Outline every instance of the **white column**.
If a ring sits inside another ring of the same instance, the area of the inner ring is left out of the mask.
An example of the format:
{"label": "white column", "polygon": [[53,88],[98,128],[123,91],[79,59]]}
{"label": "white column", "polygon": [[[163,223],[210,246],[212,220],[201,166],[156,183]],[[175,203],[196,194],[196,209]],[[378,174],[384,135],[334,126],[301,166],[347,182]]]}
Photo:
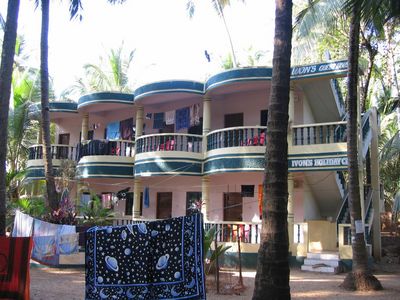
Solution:
{"label": "white column", "polygon": [[208,96],[204,96],[203,101],[203,136],[207,134],[211,131],[211,98]]}
{"label": "white column", "polygon": [[288,203],[287,208],[288,212],[288,216],[287,220],[288,224],[289,247],[289,251],[292,252],[292,255],[296,255],[296,254],[293,249],[294,241],[294,212],[293,208],[294,192],[294,182],[293,175],[289,173],[288,178]]}
{"label": "white column", "polygon": [[137,107],[136,114],[135,138],[135,139],[139,137],[143,134],[143,130],[144,112],[144,108],[142,105],[138,105]]}
{"label": "white column", "polygon": [[134,179],[134,188],[133,211],[133,219],[137,219],[141,217],[140,207],[140,203],[141,199],[140,197],[142,190],[142,181],[140,177]]}
{"label": "white column", "polygon": [[381,234],[380,211],[380,185],[379,162],[378,141],[377,112],[376,107],[373,107],[370,116],[370,126],[372,134],[371,146],[370,150],[371,158],[370,160],[371,164],[371,177],[372,197],[373,219],[373,237],[372,241],[373,253],[374,258],[379,261],[381,258]]}
{"label": "white column", "polygon": [[84,113],[82,121],[81,134],[81,141],[85,141],[88,140],[89,121],[89,115],[88,113]]}
{"label": "white column", "polygon": [[201,212],[202,212],[204,217],[204,221],[208,221],[209,219],[209,196],[210,180],[208,176],[204,176],[203,178],[202,176],[202,205]]}

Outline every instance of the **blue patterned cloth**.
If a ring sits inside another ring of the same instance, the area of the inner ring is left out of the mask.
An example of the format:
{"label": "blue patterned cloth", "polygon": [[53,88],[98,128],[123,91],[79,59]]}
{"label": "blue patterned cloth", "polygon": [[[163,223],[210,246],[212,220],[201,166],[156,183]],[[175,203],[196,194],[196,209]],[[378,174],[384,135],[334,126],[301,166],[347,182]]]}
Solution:
{"label": "blue patterned cloth", "polygon": [[175,119],[176,127],[176,131],[179,131],[177,130],[188,128],[190,123],[190,108],[188,107],[187,107],[180,109],[176,110],[176,115]]}
{"label": "blue patterned cloth", "polygon": [[110,140],[115,139],[119,139],[120,137],[120,122],[118,121],[114,122],[112,122],[107,124],[107,134],[106,139]]}
{"label": "blue patterned cloth", "polygon": [[164,112],[160,112],[162,113],[154,113],[153,128],[154,129],[160,129],[164,128]]}
{"label": "blue patterned cloth", "polygon": [[203,260],[203,223],[201,213],[190,216],[116,227],[94,227],[88,230],[86,236],[86,299],[202,299],[206,299]]}

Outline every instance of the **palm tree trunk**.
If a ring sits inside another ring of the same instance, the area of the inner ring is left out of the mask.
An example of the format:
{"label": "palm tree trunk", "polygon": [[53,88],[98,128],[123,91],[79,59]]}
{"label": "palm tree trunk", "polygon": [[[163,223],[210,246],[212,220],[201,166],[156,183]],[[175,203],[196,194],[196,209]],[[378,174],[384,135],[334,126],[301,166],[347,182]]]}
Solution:
{"label": "palm tree trunk", "polygon": [[271,94],[269,108],[267,128],[267,142],[265,158],[266,162],[264,174],[263,199],[263,213],[261,243],[258,253],[257,270],[253,300],[268,299],[290,299],[289,274],[289,244],[287,223],[288,181],[288,146],[287,142],[288,112],[290,85],[290,71],[292,24],[292,0],[276,0],[275,21],[275,30]]}
{"label": "palm tree trunk", "polygon": [[41,66],[40,70],[41,82],[41,88],[42,126],[43,136],[42,140],[43,144],[43,155],[45,172],[47,195],[47,203],[52,210],[56,210],[58,207],[58,201],[56,192],[51,152],[50,126],[49,107],[49,85],[48,62],[48,40],[49,18],[49,0],[41,0],[42,8],[42,15],[41,48]]}
{"label": "palm tree trunk", "polygon": [[[362,220],[361,205],[361,198],[360,196],[358,155],[360,155],[358,147],[358,109],[359,105],[357,92],[358,82],[359,37],[360,33],[360,8],[355,6],[352,10],[349,39],[349,57],[348,61],[349,69],[347,83],[348,92],[347,96],[348,114],[349,116],[347,121],[348,139],[347,143],[348,151],[348,160],[349,164],[348,168],[349,178],[349,204],[351,219],[352,245],[353,259],[352,272],[347,275],[343,283],[343,288],[354,290],[373,290],[382,289],[380,282],[372,275],[368,267],[368,258],[365,241],[364,232],[364,220]],[[360,224],[356,229],[356,223]]]}
{"label": "palm tree trunk", "polygon": [[11,91],[12,75],[15,49],[17,33],[18,19],[20,0],[9,0],[8,3],[7,18],[5,26],[2,50],[0,72],[0,129],[1,127],[0,134],[0,236],[5,235],[6,223],[6,201],[7,197],[6,190],[6,168],[7,146],[8,121],[9,105]]}
{"label": "palm tree trunk", "polygon": [[235,52],[232,40],[229,29],[227,25],[226,20],[224,15],[223,10],[220,4],[219,0],[217,0],[217,3],[220,15],[223,21],[225,27],[226,33],[227,31],[228,38],[230,45],[232,57],[233,65],[234,68],[237,68],[238,66]]}

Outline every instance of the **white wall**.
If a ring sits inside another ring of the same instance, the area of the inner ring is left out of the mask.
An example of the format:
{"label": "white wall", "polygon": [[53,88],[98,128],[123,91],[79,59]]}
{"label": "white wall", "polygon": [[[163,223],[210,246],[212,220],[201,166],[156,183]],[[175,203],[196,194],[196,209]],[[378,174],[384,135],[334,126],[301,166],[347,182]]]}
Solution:
{"label": "white wall", "polygon": [[307,181],[306,177],[304,177],[303,186],[303,198],[304,216],[304,220],[316,220],[321,219],[320,211],[317,202],[314,197],[312,190]]}

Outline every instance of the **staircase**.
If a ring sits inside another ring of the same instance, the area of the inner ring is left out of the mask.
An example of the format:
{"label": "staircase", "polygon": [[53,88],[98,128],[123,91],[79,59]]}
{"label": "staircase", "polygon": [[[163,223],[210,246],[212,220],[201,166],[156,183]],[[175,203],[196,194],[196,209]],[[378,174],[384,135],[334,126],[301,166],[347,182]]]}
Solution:
{"label": "staircase", "polygon": [[305,258],[304,263],[301,267],[301,271],[305,271],[323,273],[327,273],[336,274],[341,272],[341,270],[339,254],[335,252],[326,252],[314,253],[308,252],[306,260]]}

